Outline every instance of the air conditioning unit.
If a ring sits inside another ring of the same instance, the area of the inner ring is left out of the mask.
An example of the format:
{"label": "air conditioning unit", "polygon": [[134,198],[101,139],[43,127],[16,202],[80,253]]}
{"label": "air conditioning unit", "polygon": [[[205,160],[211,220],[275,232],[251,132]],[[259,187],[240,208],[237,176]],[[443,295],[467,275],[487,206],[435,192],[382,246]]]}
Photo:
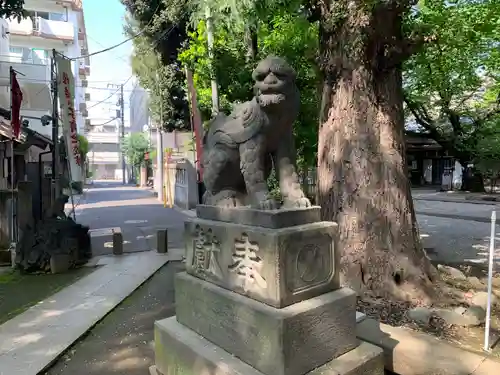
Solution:
{"label": "air conditioning unit", "polygon": [[88,111],[86,110],[82,111],[81,112],[82,117],[86,118],[87,116],[88,118]]}
{"label": "air conditioning unit", "polygon": [[89,54],[87,49],[81,49],[81,55],[84,56],[88,55]]}
{"label": "air conditioning unit", "polygon": [[89,119],[85,119],[85,125],[86,127],[90,127],[91,125],[91,120]]}
{"label": "air conditioning unit", "polygon": [[82,111],[82,113],[86,111],[87,109],[87,104],[84,102],[79,104],[79,109],[81,113]]}
{"label": "air conditioning unit", "polygon": [[86,80],[82,80],[81,82],[81,86],[85,88],[88,87],[88,81]]}
{"label": "air conditioning unit", "polygon": [[91,100],[90,97],[90,93],[85,93],[85,101],[90,101]]}

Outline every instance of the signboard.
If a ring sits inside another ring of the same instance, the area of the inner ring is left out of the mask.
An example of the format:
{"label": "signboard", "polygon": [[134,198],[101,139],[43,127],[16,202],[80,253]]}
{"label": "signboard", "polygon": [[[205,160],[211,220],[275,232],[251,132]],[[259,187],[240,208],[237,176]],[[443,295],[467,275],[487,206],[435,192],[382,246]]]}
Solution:
{"label": "signboard", "polygon": [[71,61],[59,55],[56,55],[56,60],[58,76],[57,77],[58,90],[61,112],[61,118],[63,130],[63,134],[67,148],[68,162],[72,181],[82,182],[82,162],[80,154],[75,111],[73,94],[74,92],[74,78],[71,69]]}

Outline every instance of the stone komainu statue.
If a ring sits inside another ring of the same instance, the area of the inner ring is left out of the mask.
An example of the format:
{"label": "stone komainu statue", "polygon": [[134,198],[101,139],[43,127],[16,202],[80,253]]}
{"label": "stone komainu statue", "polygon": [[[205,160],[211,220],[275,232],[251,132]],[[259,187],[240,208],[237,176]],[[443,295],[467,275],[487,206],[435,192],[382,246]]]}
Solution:
{"label": "stone komainu statue", "polygon": [[228,116],[220,114],[212,120],[203,141],[204,145],[204,173],[203,178],[206,190],[203,199],[203,204],[228,207],[249,206],[260,209],[279,209],[277,202],[270,196],[266,182],[274,166],[282,195],[285,208],[300,207],[309,207],[310,203],[303,193],[296,173],[294,140],[292,130],[292,126],[298,114],[300,102],[299,93],[295,83],[296,73],[290,65],[281,58],[270,56],[259,63],[253,73],[255,95],[253,99],[240,105]]}

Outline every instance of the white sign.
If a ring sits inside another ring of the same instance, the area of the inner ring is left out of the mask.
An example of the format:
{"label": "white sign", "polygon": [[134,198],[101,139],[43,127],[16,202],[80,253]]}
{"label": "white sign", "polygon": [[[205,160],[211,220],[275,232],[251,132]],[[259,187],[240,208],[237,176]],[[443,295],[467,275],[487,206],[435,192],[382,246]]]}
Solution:
{"label": "white sign", "polygon": [[71,61],[59,55],[56,55],[56,60],[58,75],[57,79],[59,99],[61,108],[61,117],[65,142],[67,149],[68,160],[71,176],[71,180],[81,182],[82,180],[82,162],[80,154],[77,130],[74,101],[74,78],[71,69]]}

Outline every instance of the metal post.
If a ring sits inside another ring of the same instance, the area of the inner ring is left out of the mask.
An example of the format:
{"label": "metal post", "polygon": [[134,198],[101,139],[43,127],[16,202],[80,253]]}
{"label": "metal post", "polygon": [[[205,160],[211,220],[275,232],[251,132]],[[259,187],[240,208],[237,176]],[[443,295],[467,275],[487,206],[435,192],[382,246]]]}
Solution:
{"label": "metal post", "polygon": [[52,51],[51,75],[52,91],[53,96],[52,119],[52,138],[53,142],[52,155],[52,183],[54,191],[53,192],[54,202],[59,196],[59,160],[60,156],[59,145],[59,126],[58,121],[59,117],[58,110],[58,90],[57,75],[56,56],[57,52],[54,48]]}
{"label": "metal post", "polygon": [[215,72],[215,66],[213,62],[214,58],[213,48],[214,44],[214,34],[213,19],[211,13],[210,7],[207,6],[206,11],[207,33],[208,49],[210,61],[211,69],[211,78],[212,100],[212,115],[215,116],[219,113],[219,99],[217,78]]}
{"label": "metal post", "polygon": [[486,351],[490,351],[490,346],[489,342],[490,334],[491,310],[492,288],[493,269],[494,255],[495,240],[496,218],[496,211],[492,211],[491,218],[490,248],[489,249],[488,274],[488,285],[487,306],[485,327],[484,348],[482,348]]}
{"label": "metal post", "polygon": [[[121,134],[121,143],[122,145],[125,137],[124,115],[124,88],[123,83],[120,87],[120,112]],[[126,183],[126,165],[125,154],[122,148],[121,159],[122,157],[122,179],[124,186]]]}

